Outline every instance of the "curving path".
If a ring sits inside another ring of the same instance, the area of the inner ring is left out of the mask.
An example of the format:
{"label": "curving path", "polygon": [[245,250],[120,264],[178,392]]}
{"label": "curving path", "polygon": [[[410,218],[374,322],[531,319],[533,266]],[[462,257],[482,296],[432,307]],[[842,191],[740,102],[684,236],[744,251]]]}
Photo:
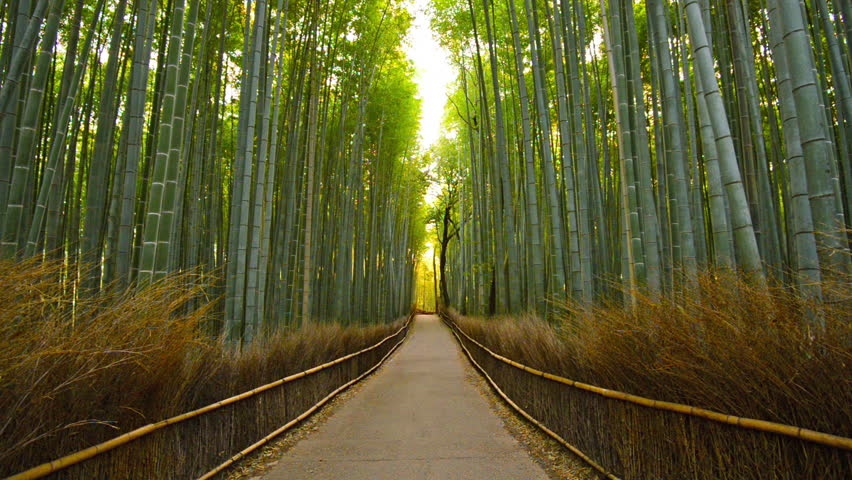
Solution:
{"label": "curving path", "polygon": [[410,337],[376,376],[368,380],[356,396],[350,399],[316,432],[288,451],[272,471],[262,478],[267,480],[382,479],[444,479],[531,480],[548,478],[544,472],[503,428],[501,421],[491,410],[476,388],[465,380],[465,367],[454,339],[436,316],[421,315],[416,318]]}

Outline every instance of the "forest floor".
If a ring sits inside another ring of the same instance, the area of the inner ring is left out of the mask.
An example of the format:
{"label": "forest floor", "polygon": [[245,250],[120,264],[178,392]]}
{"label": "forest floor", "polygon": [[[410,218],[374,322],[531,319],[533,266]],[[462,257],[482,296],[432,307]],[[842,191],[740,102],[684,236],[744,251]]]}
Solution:
{"label": "forest floor", "polygon": [[229,479],[276,480],[284,479],[389,478],[426,479],[464,478],[469,479],[541,479],[552,478],[578,480],[593,478],[586,467],[567,453],[562,447],[516,416],[493,394],[464,358],[449,332],[436,316],[417,316],[409,339],[379,372],[301,426],[243,464]]}

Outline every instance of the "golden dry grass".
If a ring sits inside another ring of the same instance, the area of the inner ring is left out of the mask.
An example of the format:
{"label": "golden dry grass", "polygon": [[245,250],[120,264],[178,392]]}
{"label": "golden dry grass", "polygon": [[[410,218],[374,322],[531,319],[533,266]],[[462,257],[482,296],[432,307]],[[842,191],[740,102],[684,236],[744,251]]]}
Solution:
{"label": "golden dry grass", "polygon": [[[848,437],[852,436],[852,307],[847,281],[825,285],[834,301],[818,308],[788,290],[754,287],[732,275],[702,275],[695,290],[676,299],[640,297],[637,308],[629,310],[613,305],[586,310],[564,303],[553,326],[531,316],[480,318],[453,316],[464,331],[499,354],[538,369],[579,381],[646,397],[701,407],[733,415],[777,422]],[[597,400],[553,386],[523,378],[524,372],[492,364],[491,369],[519,396],[542,396],[542,400],[529,401],[530,408],[537,409],[558,429],[576,433],[568,423],[590,422],[586,435],[612,428],[608,438],[590,442],[590,456],[611,457],[612,468],[630,478],[651,478],[655,475],[684,475],[691,471],[689,462],[727,466],[704,478],[806,478],[809,470],[796,472],[795,468],[818,469],[822,460],[790,442],[777,443],[711,426],[711,431],[639,408],[620,407],[617,402]],[[826,327],[822,329],[805,320],[806,312],[819,311]],[[847,472],[852,466],[852,456],[847,451],[835,467]],[[781,465],[793,471],[768,474],[760,469]],[[615,441],[615,429],[639,429]],[[749,452],[738,459],[733,457],[738,443]],[[654,461],[684,464],[677,467],[651,466]],[[689,454],[704,455],[704,460],[689,460]],[[677,461],[653,460],[668,454]],[[653,431],[666,438],[649,439]],[[695,431],[702,431],[703,438],[697,442]],[[640,441],[629,446],[631,434]],[[732,466],[748,466],[738,473]],[[706,460],[715,454],[718,464]],[[833,478],[829,468],[823,478]],[[802,455],[802,459],[783,458]]]}
{"label": "golden dry grass", "polygon": [[[366,347],[391,333],[399,325],[386,325],[358,328],[319,324],[309,330],[288,330],[250,346],[241,355],[205,333],[203,325],[211,319],[212,304],[204,299],[203,282],[188,275],[175,276],[137,291],[106,291],[96,295],[80,296],[73,302],[75,282],[63,281],[70,269],[61,262],[32,262],[22,263],[0,262],[0,447],[0,477],[105,440],[145,424],[203,406]],[[188,307],[200,303],[201,309]]]}

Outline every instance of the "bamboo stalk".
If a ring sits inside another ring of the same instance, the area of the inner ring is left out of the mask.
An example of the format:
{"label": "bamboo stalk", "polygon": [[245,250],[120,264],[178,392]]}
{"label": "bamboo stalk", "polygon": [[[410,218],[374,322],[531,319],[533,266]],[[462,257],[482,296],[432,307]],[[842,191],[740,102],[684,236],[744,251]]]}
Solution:
{"label": "bamboo stalk", "polygon": [[539,376],[552,381],[606,397],[658,410],[663,410],[706,419],[725,424],[793,438],[835,448],[852,451],[852,439],[799,427],[762,420],[734,416],[692,406],[647,398],[579,382],[535,369],[512,360],[495,353],[469,336],[450,319],[445,317],[454,329],[459,331],[464,337],[496,359],[533,375]]}

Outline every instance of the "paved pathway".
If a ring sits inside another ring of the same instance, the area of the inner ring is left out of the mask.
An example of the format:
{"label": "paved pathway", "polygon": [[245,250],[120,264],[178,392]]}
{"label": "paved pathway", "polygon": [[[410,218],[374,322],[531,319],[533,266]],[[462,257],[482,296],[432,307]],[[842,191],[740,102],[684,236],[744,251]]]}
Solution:
{"label": "paved pathway", "polygon": [[264,478],[268,480],[385,479],[417,480],[422,479],[544,480],[548,477],[508,433],[476,388],[465,380],[465,368],[454,339],[436,316],[417,316],[411,336],[376,376],[368,379],[360,391],[350,399],[317,431],[294,446]]}

